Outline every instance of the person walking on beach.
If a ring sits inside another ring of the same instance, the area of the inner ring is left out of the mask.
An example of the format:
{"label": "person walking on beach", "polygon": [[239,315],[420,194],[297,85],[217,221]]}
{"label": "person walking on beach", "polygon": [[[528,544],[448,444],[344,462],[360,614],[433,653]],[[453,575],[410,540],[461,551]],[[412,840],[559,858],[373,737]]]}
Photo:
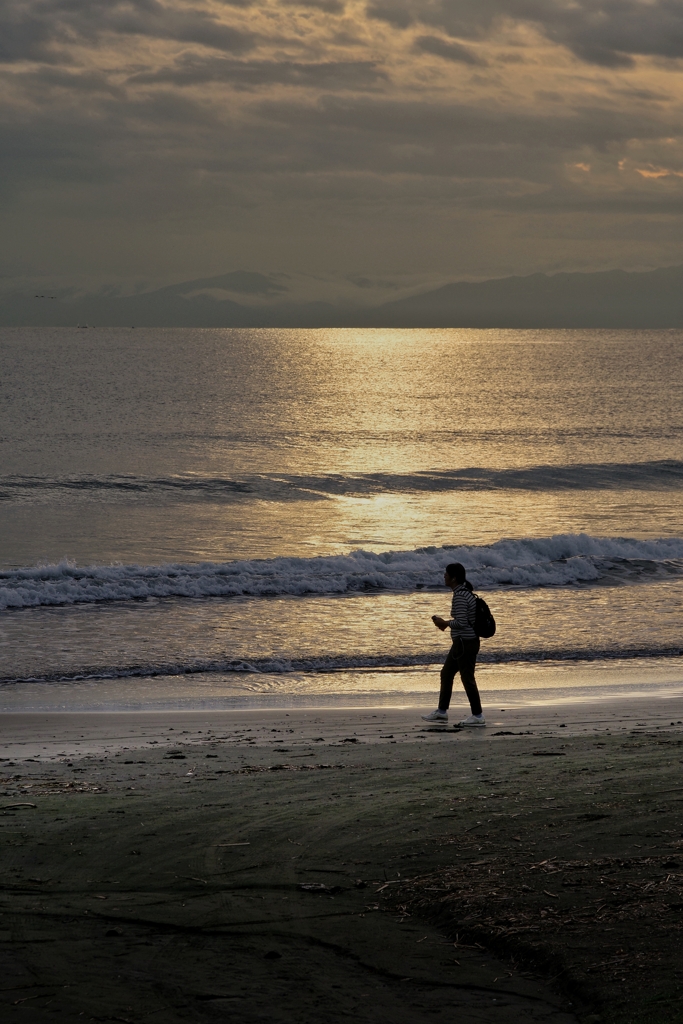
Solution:
{"label": "person walking on beach", "polygon": [[462,727],[484,727],[485,721],[475,677],[475,665],[480,646],[480,640],[474,629],[476,602],[463,565],[459,563],[451,563],[445,569],[444,584],[453,590],[450,620],[446,620],[437,615],[432,616],[432,621],[442,631],[450,627],[452,646],[441,671],[441,684],[438,708],[429,714],[420,717],[427,722],[447,722],[455,675],[459,672],[461,680],[470,704],[471,714],[458,723]]}

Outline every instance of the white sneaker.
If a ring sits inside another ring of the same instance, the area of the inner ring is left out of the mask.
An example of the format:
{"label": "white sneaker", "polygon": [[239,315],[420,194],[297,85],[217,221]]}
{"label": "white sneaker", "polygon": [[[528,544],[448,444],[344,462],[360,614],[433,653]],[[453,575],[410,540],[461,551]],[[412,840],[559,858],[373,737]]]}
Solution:
{"label": "white sneaker", "polygon": [[483,714],[477,715],[471,715],[462,720],[458,723],[460,727],[482,727],[486,725],[485,718]]}
{"label": "white sneaker", "polygon": [[448,720],[448,712],[437,709],[436,710],[427,715],[422,715],[421,719],[427,722],[442,722],[446,723]]}

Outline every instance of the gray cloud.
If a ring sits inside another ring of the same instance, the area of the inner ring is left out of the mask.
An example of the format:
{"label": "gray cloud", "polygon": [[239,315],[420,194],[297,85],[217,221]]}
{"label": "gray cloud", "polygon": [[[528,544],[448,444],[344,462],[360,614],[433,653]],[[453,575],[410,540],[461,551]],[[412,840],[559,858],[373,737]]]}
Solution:
{"label": "gray cloud", "polygon": [[318,9],[326,13],[335,14],[343,14],[345,7],[345,3],[341,0],[280,0],[285,6],[311,8]]}
{"label": "gray cloud", "polygon": [[90,99],[103,95],[107,95],[123,99],[124,91],[112,81],[111,77],[100,71],[73,70],[48,64],[27,72],[14,72],[9,80],[6,74],[2,76],[6,86],[21,84],[25,95],[31,95],[36,100],[44,101],[59,90],[76,94],[80,93]]}
{"label": "gray cloud", "polygon": [[[0,50],[12,67],[0,68],[4,100],[0,118],[0,178],[5,246],[0,261],[10,274],[38,273],[37,267],[109,267],[162,281],[203,278],[196,288],[275,298],[281,279],[259,274],[211,276],[230,267],[285,268],[303,277],[335,269],[348,293],[365,294],[410,274],[463,272],[475,276],[580,264],[620,265],[628,249],[610,238],[627,238],[637,261],[679,261],[683,150],[672,61],[660,59],[642,73],[635,56],[677,57],[681,49],[682,2],[667,0],[445,0],[371,0],[371,19],[335,0],[117,0],[6,0],[0,9]],[[560,45],[586,61],[578,72]],[[533,32],[516,32],[514,22],[540,30],[542,44]],[[641,254],[637,244],[638,224],[650,248]],[[486,63],[492,71],[462,75]],[[627,76],[602,69],[632,67]]]}
{"label": "gray cloud", "polygon": [[387,73],[374,62],[368,61],[337,62],[333,61],[303,63],[286,60],[262,60],[240,61],[219,57],[205,57],[194,54],[181,58],[173,65],[156,70],[137,73],[129,77],[128,82],[149,84],[164,83],[182,87],[214,82],[228,83],[240,89],[253,89],[274,84],[281,84],[318,89],[354,90],[371,88],[388,79]]}
{"label": "gray cloud", "polygon": [[578,57],[590,62],[610,66],[629,64],[631,55],[683,57],[683,5],[677,0],[655,0],[651,3],[645,3],[641,0],[585,0],[577,5],[565,8],[556,3],[549,5],[553,12],[546,21],[539,20],[550,39],[568,46]]}
{"label": "gray cloud", "polygon": [[369,0],[367,11],[369,17],[385,21],[399,28],[406,28],[415,24],[430,25],[441,28],[452,36],[475,40],[484,38],[496,22],[502,18],[505,12],[503,4],[498,0],[437,0],[376,0]]}
{"label": "gray cloud", "polygon": [[134,35],[196,44],[232,53],[244,52],[254,46],[254,35],[228,26],[203,9],[188,10],[165,5],[156,0],[110,0],[106,4],[95,0],[6,0],[0,11],[0,60],[7,62],[28,59],[55,60],[55,49],[75,43],[98,43],[105,34]]}
{"label": "gray cloud", "polygon": [[428,35],[418,37],[414,43],[414,49],[418,52],[430,53],[452,62],[459,62],[471,65],[486,66],[488,62],[477,55],[475,51],[456,42],[450,42],[440,37]]}
{"label": "gray cloud", "polygon": [[20,0],[8,0],[0,9],[0,61],[5,63],[23,59],[44,59],[47,43],[53,38],[48,20],[42,17],[40,11]]}
{"label": "gray cloud", "polygon": [[263,118],[297,127],[307,126],[319,132],[353,132],[390,142],[439,146],[483,145],[488,148],[500,144],[569,150],[585,145],[603,148],[609,143],[636,138],[656,138],[677,132],[677,125],[654,119],[651,114],[596,107],[583,107],[561,115],[538,114],[492,109],[483,105],[451,105],[411,101],[377,100],[369,97],[346,99],[326,95],[316,105],[265,101],[256,107]]}
{"label": "gray cloud", "polygon": [[534,25],[551,40],[565,46],[583,61],[609,67],[632,66],[634,54],[675,58],[683,57],[683,5],[677,0],[585,0],[567,4],[560,0],[370,0],[367,9],[369,17],[380,19],[400,28],[421,24],[441,29],[454,38],[482,40],[507,19]]}
{"label": "gray cloud", "polygon": [[[553,185],[558,206],[566,188],[564,162],[585,159],[585,150],[604,153],[633,139],[653,140],[677,134],[677,124],[650,108],[591,106],[562,107],[558,114],[503,109],[480,103],[458,104],[327,93],[316,100],[268,98],[246,105],[239,118],[226,117],[222,104],[210,104],[201,96],[161,86],[145,95],[108,93],[105,79],[44,68],[21,75],[33,99],[50,97],[50,90],[81,89],[90,97],[87,107],[46,106],[27,133],[23,111],[0,134],[3,187],[23,190],[30,181],[89,181],[94,204],[104,204],[125,204],[144,219],[180,205],[185,214],[226,200],[231,175],[301,175],[302,195],[314,196],[317,174],[331,175],[322,188],[327,202],[342,201],[349,184],[342,175],[359,173],[463,179],[452,186],[451,201],[487,201],[499,193],[513,197]],[[311,77],[302,80],[301,66],[283,62],[247,62],[236,70],[228,60],[230,73],[245,74],[250,82],[315,82],[315,74],[328,75],[331,70],[312,65]],[[333,73],[363,78],[368,69],[351,66]],[[369,196],[367,180],[353,186],[354,202],[364,189]],[[87,194],[78,195],[79,208],[85,209],[90,201]]]}
{"label": "gray cloud", "polygon": [[[484,40],[496,26],[510,20],[534,25],[551,40],[569,48],[581,60],[609,67],[631,66],[636,54],[674,58],[683,57],[683,5],[677,0],[579,0],[571,5],[559,0],[370,0],[366,11],[370,18],[382,20],[402,29],[416,24],[440,29],[455,39]],[[107,4],[94,0],[6,0],[0,13],[0,59],[7,61],[22,59],[54,59],[55,48],[77,41],[95,43],[105,34],[132,35],[183,42],[239,54],[255,46],[255,34],[219,21],[211,9],[164,4],[157,0],[111,0]],[[476,55],[455,43],[450,51],[435,36],[424,36],[416,43],[421,50],[449,59],[474,63]],[[343,13],[343,0],[290,0],[293,7],[316,7],[329,13]],[[232,0],[230,7],[247,7],[251,0]]]}
{"label": "gray cloud", "polygon": [[683,194],[665,196],[640,192],[630,188],[609,196],[602,194],[587,194],[581,189],[569,187],[552,187],[539,193],[519,196],[500,196],[487,198],[485,207],[548,214],[585,214],[593,216],[615,215],[634,217],[638,215],[665,215],[678,218],[683,214]]}

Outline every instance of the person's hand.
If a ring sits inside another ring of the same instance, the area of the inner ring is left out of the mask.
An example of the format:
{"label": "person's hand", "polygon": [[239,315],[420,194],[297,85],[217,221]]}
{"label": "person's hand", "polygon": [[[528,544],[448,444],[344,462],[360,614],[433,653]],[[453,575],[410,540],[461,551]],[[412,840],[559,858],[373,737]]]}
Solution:
{"label": "person's hand", "polygon": [[437,627],[443,632],[448,626],[448,622],[441,617],[437,615],[433,615],[432,620]]}

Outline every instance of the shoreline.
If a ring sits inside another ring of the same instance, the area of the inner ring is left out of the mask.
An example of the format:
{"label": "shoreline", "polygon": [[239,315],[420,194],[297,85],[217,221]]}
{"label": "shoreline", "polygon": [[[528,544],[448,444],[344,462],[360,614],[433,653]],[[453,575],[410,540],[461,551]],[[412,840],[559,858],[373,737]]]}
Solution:
{"label": "shoreline", "polygon": [[[433,708],[438,689],[440,663],[429,668],[347,671],[318,674],[293,673],[289,676],[253,673],[248,675],[212,673],[148,677],[142,676],[98,679],[84,678],[64,682],[39,680],[11,683],[0,687],[0,721],[4,715],[26,713],[96,713],[219,714],[251,711],[276,714],[280,712],[303,713],[317,709],[325,712],[412,709],[416,714]],[[531,708],[537,706],[557,706],[667,699],[683,696],[683,658],[627,659],[619,661],[480,664],[477,674],[484,707]],[[457,685],[454,692],[454,706],[465,712],[464,693]]]}
{"label": "shoreline", "polygon": [[271,735],[279,726],[294,730],[293,746],[317,741],[322,727],[328,732],[319,749],[355,736],[358,743],[387,744],[386,733],[394,731],[401,741],[446,738],[453,744],[482,744],[516,735],[561,738],[598,733],[623,734],[634,730],[675,731],[683,724],[683,694],[609,698],[579,701],[517,705],[510,703],[485,706],[486,729],[458,730],[454,726],[467,711],[465,707],[452,706],[448,725],[424,723],[420,716],[431,707],[325,707],[219,710],[175,709],[132,711],[21,711],[0,713],[0,758],[5,759],[51,759],[158,746],[195,744],[217,739],[236,739],[246,727],[253,732],[252,742],[256,747],[275,752],[280,742]]}

